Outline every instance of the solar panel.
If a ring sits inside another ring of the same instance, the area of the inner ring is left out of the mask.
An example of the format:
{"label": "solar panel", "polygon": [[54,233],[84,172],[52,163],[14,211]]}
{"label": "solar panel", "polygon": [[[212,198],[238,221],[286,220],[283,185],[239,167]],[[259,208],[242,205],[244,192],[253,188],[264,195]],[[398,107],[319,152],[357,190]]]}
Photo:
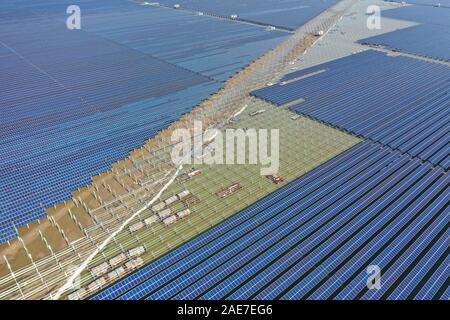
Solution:
{"label": "solar panel", "polygon": [[371,50],[318,66],[328,71],[282,85],[276,85],[255,91],[253,95],[279,105],[302,99],[306,100],[289,108],[292,110],[348,132],[374,140],[445,168],[448,169],[449,138],[447,129],[450,118],[448,111],[448,91],[450,87],[450,68],[445,65],[404,57],[395,57]]}

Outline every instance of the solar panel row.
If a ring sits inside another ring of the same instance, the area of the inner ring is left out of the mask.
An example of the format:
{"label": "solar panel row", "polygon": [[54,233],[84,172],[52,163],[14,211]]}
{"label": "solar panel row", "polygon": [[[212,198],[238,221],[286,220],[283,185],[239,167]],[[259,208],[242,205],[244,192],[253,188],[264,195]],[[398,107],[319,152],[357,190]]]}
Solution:
{"label": "solar panel row", "polygon": [[0,164],[0,243],[17,236],[15,228],[45,216],[45,208],[69,198],[73,190],[90,182],[91,177],[110,168],[110,164],[127,156],[129,151],[140,145],[223,86],[221,82],[274,46],[286,36],[285,32],[269,31],[253,26],[234,23],[170,10],[151,8],[120,0],[97,1],[83,0],[77,2],[81,10],[81,30],[67,30],[66,25],[66,7],[74,3],[68,0],[54,1],[38,1],[27,0],[2,2],[0,6],[0,87],[0,150],[2,157]]}
{"label": "solar panel row", "polygon": [[[315,73],[322,70],[326,71],[330,69],[344,68],[348,68],[354,65],[357,69],[361,64],[364,64],[368,59],[372,59],[380,56],[384,54],[377,51],[372,50],[368,50],[365,54],[358,54],[346,56],[342,58],[338,59],[334,59],[328,62],[310,67],[289,73],[282,77],[281,81],[291,81],[301,77]],[[254,92],[263,92],[266,90],[262,89]]]}
{"label": "solar panel row", "polygon": [[[388,148],[366,141],[354,147],[192,240],[93,297],[95,299],[115,298],[126,299],[207,299],[336,298],[340,299],[359,298],[365,299],[382,298],[386,299],[405,298],[437,298],[448,299],[446,282],[448,249],[448,197],[449,179],[443,170],[410,158]],[[369,265],[378,265],[382,271],[382,286],[380,290],[369,290],[366,285],[368,275],[366,270]]]}
{"label": "solar panel row", "polygon": [[279,105],[285,104],[302,98],[306,100],[290,108],[295,111],[314,118],[344,130],[376,141],[447,169],[450,165],[448,124],[450,119],[449,111],[450,67],[443,65],[400,56],[394,57],[370,50],[321,65],[313,69],[326,69],[326,72],[285,84],[280,84],[254,91],[254,95]]}
{"label": "solar panel row", "polygon": [[275,26],[279,26],[291,29],[296,29],[331,6],[336,4],[337,0],[323,0],[319,1],[313,0],[299,0],[295,1],[289,0],[267,0],[263,1],[255,0],[229,0],[225,1],[217,0],[161,0],[160,3],[167,5],[172,5],[179,4],[182,8],[215,14],[224,17],[229,17],[232,15],[237,15],[239,19]]}
{"label": "solar panel row", "polygon": [[450,0],[414,0],[410,1],[392,0],[387,0],[390,2],[404,3],[418,5],[423,5],[439,7],[444,8],[450,8]]}
{"label": "solar panel row", "polygon": [[[239,24],[228,21],[207,16],[198,16],[180,11],[143,6],[133,11],[104,15],[90,15],[83,19],[83,29],[96,35],[137,51],[152,55],[152,56],[213,78],[220,81],[225,80],[256,59],[283,40],[289,33],[277,31],[268,31],[262,28],[246,24]],[[122,28],[117,28],[118,24]]]}
{"label": "solar panel row", "polygon": [[380,35],[360,40],[359,42],[365,44],[381,45],[393,49],[409,53],[433,58],[446,61],[450,61],[450,34],[448,31],[450,27],[450,5],[445,8],[439,8],[432,6],[413,5],[385,11],[381,12],[383,17],[419,22],[419,25],[412,27]]}

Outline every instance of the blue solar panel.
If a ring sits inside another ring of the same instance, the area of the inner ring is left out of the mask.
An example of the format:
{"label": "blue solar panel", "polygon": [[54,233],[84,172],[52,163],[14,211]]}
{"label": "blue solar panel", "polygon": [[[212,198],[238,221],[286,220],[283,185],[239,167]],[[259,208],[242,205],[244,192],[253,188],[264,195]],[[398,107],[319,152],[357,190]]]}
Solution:
{"label": "blue solar panel", "polygon": [[251,206],[245,209],[238,214],[231,217],[220,224],[203,233],[202,237],[198,237],[194,240],[186,243],[182,248],[175,249],[154,263],[140,270],[108,289],[100,293],[97,297],[110,299],[116,297],[125,291],[130,288],[130,283],[140,282],[147,279],[156,273],[200,248],[213,251],[222,246],[222,241],[226,241],[230,237],[239,236],[238,232],[233,234],[228,232],[235,228],[242,232],[249,232],[258,222],[250,218],[261,210],[263,215],[259,217],[262,222],[264,217],[270,217],[270,215],[265,209],[287,196],[299,187],[301,183],[306,184],[318,178],[334,165],[341,165],[352,157],[359,158],[358,153],[360,151],[374,148],[367,145],[359,145],[353,149],[344,156],[331,160],[320,168],[303,176],[303,179],[295,181],[283,188],[278,190]]}
{"label": "blue solar panel", "polygon": [[[394,257],[389,266],[389,270],[385,265],[382,270],[388,270],[383,280],[387,288],[397,287],[394,289],[382,289],[368,292],[364,295],[362,295],[362,299],[379,299],[391,295],[393,291],[401,292],[407,299],[405,285],[398,286],[408,275],[411,282],[410,287],[416,287],[421,281],[428,271],[433,270],[433,265],[437,263],[440,258],[445,257],[446,244],[449,241],[448,228],[445,227],[445,215],[439,215],[435,220],[433,215],[425,222],[430,223],[427,229],[418,237],[416,232],[413,240],[409,240],[415,242],[401,254],[394,251],[396,247],[390,248],[391,252],[384,252],[379,261],[387,261],[388,257]],[[407,271],[413,267],[418,271],[414,280]],[[424,253],[427,257],[423,260],[421,254]],[[440,241],[435,240],[440,238],[444,238]],[[439,264],[440,265],[444,261],[440,261]],[[437,206],[440,203],[436,201]],[[404,289],[400,291],[399,287]]]}
{"label": "blue solar panel", "polygon": [[[142,7],[132,12],[103,15],[91,15],[83,19],[83,29],[137,51],[145,53],[187,69],[192,70],[220,81],[224,81],[283,40],[289,33],[277,31],[268,31],[262,28],[246,24],[239,24],[207,16],[198,16],[180,11],[149,7]],[[116,31],[116,25],[120,25],[122,29]]]}
{"label": "blue solar panel", "polygon": [[[431,273],[430,278],[424,278],[425,282],[423,286],[417,292],[413,291],[409,296],[413,297],[417,300],[422,299],[436,299],[441,298],[439,299],[448,301],[450,298],[449,271],[450,265],[450,257],[448,253],[448,247],[443,257],[441,255],[441,261],[437,261],[435,265],[431,270],[430,268]],[[448,241],[448,231],[447,233],[447,243]]]}
{"label": "blue solar panel", "polygon": [[291,107],[292,110],[319,120],[338,128],[379,142],[448,169],[449,161],[448,156],[450,152],[448,125],[450,118],[448,111],[449,106],[450,70],[449,66],[403,57],[394,57],[370,50],[315,67],[327,71],[306,78],[284,84],[280,84],[254,91],[253,95],[277,104],[282,105],[303,98],[305,101]]}
{"label": "blue solar panel", "polygon": [[386,1],[393,2],[401,3],[405,2],[409,5],[411,4],[418,5],[422,5],[439,7],[444,8],[450,8],[450,0],[412,0],[408,1],[396,0],[388,0]]}
{"label": "blue solar panel", "polygon": [[448,31],[450,27],[450,6],[447,8],[438,8],[431,6],[425,6],[416,5],[383,11],[382,13],[383,17],[419,22],[419,25],[404,29],[360,40],[359,43],[380,45],[401,51],[448,61],[450,60],[450,34]]}
{"label": "blue solar panel", "polygon": [[[286,255],[280,259],[280,263],[270,267],[260,274],[254,277],[253,282],[251,286],[244,286],[234,293],[236,297],[244,293],[248,296],[261,288],[269,279],[280,275],[284,272],[288,265],[298,265],[299,269],[302,265],[296,262],[301,261],[310,263],[319,261],[323,256],[322,254],[315,257],[315,260],[311,254],[307,260],[307,255],[313,247],[320,245],[317,250],[325,250],[330,253],[334,247],[333,243],[340,244],[335,238],[331,238],[326,243],[319,244],[330,235],[326,233],[322,237],[316,236],[304,239],[301,243],[305,246],[305,250],[297,251],[293,252],[292,255]],[[339,217],[341,219],[336,219],[333,229],[328,229],[334,232],[338,228],[342,229],[342,223],[348,223],[353,220],[360,224],[367,221],[371,214],[369,209],[360,220],[355,220],[355,216],[361,209],[357,210],[357,208],[368,204],[369,199],[361,196],[370,190],[388,176],[393,173],[406,163],[400,162],[386,170],[382,175],[372,179],[370,184],[364,184],[364,180],[371,176],[362,176],[354,181],[353,185],[346,186],[354,189],[358,185],[361,189],[361,193],[355,196],[350,194],[348,199],[344,202],[337,202],[338,208],[343,208],[357,199],[360,200],[353,205],[347,208]],[[291,274],[299,275],[296,271],[288,272],[277,280],[278,285],[278,290],[282,290],[289,282],[283,282],[283,279],[293,281],[297,280]],[[344,237],[357,228],[353,223],[340,232],[339,237]],[[372,189],[377,192],[368,195],[374,198],[379,193],[383,191],[384,188]],[[343,192],[336,192],[334,197],[338,199],[347,193],[350,189]],[[268,289],[266,291],[276,297],[277,291]],[[329,209],[333,213],[335,210],[336,205]],[[395,175],[389,179],[395,181]],[[377,170],[375,166],[372,170]],[[274,282],[273,287],[277,287]],[[381,162],[378,166],[383,165]],[[294,270],[298,269],[294,267]]]}
{"label": "blue solar panel", "polygon": [[[389,271],[386,265],[383,255],[387,253],[391,254],[397,250],[404,248],[412,249],[411,247],[405,246],[406,242],[417,234],[422,222],[433,214],[429,211],[425,211],[418,220],[412,220],[419,207],[408,207],[414,197],[436,179],[436,176],[429,175],[415,183],[421,187],[412,189],[406,195],[389,206],[384,211],[379,220],[375,222],[371,233],[366,232],[365,236],[359,241],[354,241],[354,247],[348,247],[347,253],[357,249],[360,255],[355,255],[352,259],[344,260],[346,254],[342,252],[336,253],[341,255],[341,265],[334,267],[339,270],[325,281],[320,282],[316,280],[314,284],[321,287],[310,296],[311,300],[318,297],[329,297],[331,294],[333,298],[344,299],[356,298],[356,295],[364,289],[367,279],[366,269],[362,267],[370,264],[379,266],[385,273],[383,282],[384,288],[380,293],[391,287],[394,283],[389,283],[387,275]],[[306,293],[302,287],[302,283],[298,283],[285,297],[301,295]],[[406,231],[402,234],[396,236],[396,232],[409,223],[414,229],[410,232]],[[362,241],[371,238],[378,229],[376,228],[385,228],[367,244]],[[414,179],[419,179],[417,173],[423,174],[423,172],[417,171],[411,177]],[[398,260],[405,265],[410,265],[406,259]],[[333,295],[339,288],[341,290],[337,296]],[[407,214],[401,214],[407,208],[408,208]],[[331,271],[334,273],[336,270],[323,270],[323,272]],[[384,226],[383,224],[390,221],[390,225]],[[393,198],[398,197],[398,194],[390,196]],[[436,185],[442,189],[442,185],[438,184]],[[420,253],[420,247],[415,252]],[[427,192],[431,191],[434,188],[430,188]],[[361,248],[363,243],[366,247]],[[424,186],[423,181],[427,182]],[[361,265],[363,261],[365,264]]]}
{"label": "blue solar panel", "polygon": [[[334,297],[356,296],[370,299],[372,293],[366,287],[366,267],[374,262],[397,274],[391,279],[387,277],[385,287],[377,296],[389,295],[400,286],[418,293],[424,284],[419,281],[429,250],[445,246],[446,238],[442,236],[442,230],[446,230],[447,219],[449,179],[442,169],[433,169],[431,165],[410,158],[390,149],[368,142],[363,142],[257,203],[230,218],[102,292],[93,298],[148,299],[248,299]],[[432,294],[443,296],[442,287],[434,285]],[[416,283],[408,285],[407,279],[417,279]]]}
{"label": "blue solar panel", "polygon": [[363,64],[367,63],[367,58],[379,56],[383,54],[374,50],[370,50],[362,54],[357,54],[348,56],[338,59],[334,60],[318,65],[293,72],[286,74],[280,81],[291,81],[304,76],[309,75],[314,75],[320,71],[334,70],[340,68],[348,67],[352,67],[356,70]]}

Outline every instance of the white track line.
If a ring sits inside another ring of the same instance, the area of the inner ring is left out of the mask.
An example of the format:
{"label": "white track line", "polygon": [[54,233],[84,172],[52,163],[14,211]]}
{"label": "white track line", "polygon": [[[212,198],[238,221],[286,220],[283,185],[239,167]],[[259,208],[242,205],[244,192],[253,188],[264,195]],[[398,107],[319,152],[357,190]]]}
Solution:
{"label": "white track line", "polygon": [[102,251],[111,241],[118,234],[137,216],[152,205],[162,194],[175,180],[179,173],[183,169],[181,164],[171,178],[158,193],[155,197],[154,197],[142,208],[136,212],[129,218],[113,233],[84,261],[75,271],[63,286],[58,289],[55,295],[50,298],[53,300],[58,300],[64,292],[72,287],[73,283],[78,276],[87,268],[88,264],[92,261],[94,257]]}
{"label": "white track line", "polygon": [[233,118],[238,116],[240,114],[246,109],[248,105],[246,104],[245,103],[244,107],[237,112],[233,115]]}
{"label": "white track line", "polygon": [[[72,287],[73,283],[78,276],[87,268],[88,264],[92,261],[94,257],[102,251],[111,241],[118,234],[137,216],[145,210],[149,208],[176,179],[183,167],[181,163],[171,178],[157,194],[142,208],[136,212],[121,225],[119,229],[118,229],[107,238],[75,271],[67,281],[64,285],[57,290],[56,294],[51,296],[51,300],[58,300],[64,292]],[[214,135],[206,140],[208,142],[212,140],[217,136],[217,131]],[[247,106],[246,104],[236,115],[244,111]],[[166,175],[167,176],[169,172],[167,172]]]}

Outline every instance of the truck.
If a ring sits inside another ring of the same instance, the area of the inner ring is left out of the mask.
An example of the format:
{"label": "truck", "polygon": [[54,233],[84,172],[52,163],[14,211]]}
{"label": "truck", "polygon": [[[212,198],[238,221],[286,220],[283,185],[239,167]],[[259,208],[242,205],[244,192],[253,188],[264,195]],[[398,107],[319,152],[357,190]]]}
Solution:
{"label": "truck", "polygon": [[108,281],[112,282],[120,278],[125,272],[125,270],[123,266],[120,267],[108,273],[107,278],[108,276]]}
{"label": "truck", "polygon": [[144,262],[142,258],[138,257],[138,258],[128,261],[125,265],[125,269],[129,272],[140,267],[144,264]]}
{"label": "truck", "polygon": [[90,292],[94,292],[103,287],[107,282],[105,278],[103,277],[101,277],[92,282],[87,286],[87,290]]}
{"label": "truck", "polygon": [[181,174],[179,177],[180,180],[184,181],[189,180],[196,176],[201,175],[202,171],[198,169],[195,169],[191,171],[190,172]]}
{"label": "truck", "polygon": [[276,184],[278,184],[284,181],[284,179],[282,177],[275,174],[271,174],[273,175],[267,175],[266,177],[271,181]]}
{"label": "truck", "polygon": [[184,205],[187,207],[188,207],[195,204],[200,202],[200,199],[199,198],[195,196],[191,196],[191,197],[186,198],[182,200]]}
{"label": "truck", "polygon": [[324,35],[324,31],[322,30],[320,30],[316,32],[315,35],[319,37],[319,36],[323,36]]}
{"label": "truck", "polygon": [[196,169],[192,170],[192,171],[188,173],[188,176],[191,178],[202,174],[202,171],[199,169]]}
{"label": "truck", "polygon": [[68,300],[80,300],[87,296],[88,295],[88,291],[84,288],[80,288],[80,289],[68,295]]}
{"label": "truck", "polygon": [[190,191],[186,190],[183,191],[177,194],[178,199],[180,200],[190,195],[191,194]]}

